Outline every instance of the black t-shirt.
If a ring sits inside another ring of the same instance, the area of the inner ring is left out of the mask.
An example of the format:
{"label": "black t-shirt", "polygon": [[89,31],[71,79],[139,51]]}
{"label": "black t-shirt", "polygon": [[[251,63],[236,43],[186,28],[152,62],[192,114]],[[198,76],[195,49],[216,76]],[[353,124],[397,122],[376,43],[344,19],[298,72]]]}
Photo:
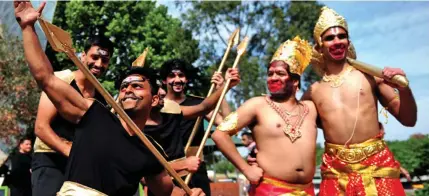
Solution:
{"label": "black t-shirt", "polygon": [[119,119],[100,103],[95,100],[76,127],[75,136],[66,170],[66,180],[79,183],[97,190],[111,196],[114,195],[132,195],[136,192],[137,184],[143,176],[156,175],[163,171],[163,167],[137,136],[130,136],[123,127]]}
{"label": "black t-shirt", "polygon": [[146,125],[144,129],[144,133],[150,135],[154,140],[160,144],[168,156],[167,160],[169,161],[184,157],[185,155],[184,150],[184,146],[182,140],[180,129],[180,124],[183,119],[183,114],[177,114],[165,113],[161,112],[162,122],[158,125]]}
{"label": "black t-shirt", "polygon": [[17,152],[17,153],[11,156],[11,172],[9,176],[7,176],[6,180],[6,184],[12,188],[14,188],[19,189],[22,194],[19,195],[31,195],[31,175],[30,171],[31,161],[32,159],[31,154],[23,154],[19,152]]}
{"label": "black t-shirt", "polygon": [[[38,152],[34,154],[32,165],[32,169],[34,170],[40,167],[50,167],[57,168],[64,172],[66,165],[67,161],[67,157],[66,157],[59,153],[54,153],[50,152],[44,153]],[[58,136],[63,138],[69,141],[74,141],[75,127],[76,125],[70,122],[65,119],[58,113],[57,114],[52,121],[50,125],[53,130]],[[107,104],[103,96],[97,91],[95,91],[94,99],[98,100],[101,103],[105,105]],[[82,95],[81,91],[77,85],[75,80],[72,80],[70,84],[80,95]]]}
{"label": "black t-shirt", "polygon": [[[183,141],[183,145],[185,146],[189,139],[191,133],[196,122],[197,118],[193,118],[195,119],[186,119],[182,120],[180,127],[181,129]],[[200,125],[193,140],[192,141],[191,146],[199,146],[204,136],[204,131],[205,133],[204,126],[204,120],[202,120]],[[180,105],[185,106],[191,106],[200,104],[204,99],[196,97],[188,96],[186,98]]]}

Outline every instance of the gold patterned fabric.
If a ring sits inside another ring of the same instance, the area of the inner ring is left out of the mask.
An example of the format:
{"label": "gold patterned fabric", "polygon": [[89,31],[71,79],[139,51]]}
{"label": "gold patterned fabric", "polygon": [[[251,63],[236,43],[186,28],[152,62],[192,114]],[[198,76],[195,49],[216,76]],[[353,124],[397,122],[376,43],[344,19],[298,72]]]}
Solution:
{"label": "gold patterned fabric", "polygon": [[266,175],[264,175],[263,178],[262,182],[258,185],[257,186],[253,185],[252,186],[249,192],[250,196],[272,195],[281,196],[313,196],[315,195],[314,190],[314,186],[312,182],[311,182],[307,184],[294,184],[288,183],[282,180],[277,179]]}
{"label": "gold patterned fabric", "polygon": [[357,163],[373,155],[382,151],[386,146],[386,144],[384,140],[376,139],[371,139],[362,143],[349,145],[348,148],[345,148],[344,145],[339,145],[335,144],[325,143],[325,152],[336,157],[337,158],[347,163]]}
{"label": "gold patterned fabric", "polygon": [[[402,196],[406,195],[399,179],[400,171],[400,164],[394,159],[393,154],[388,148],[385,143],[381,138],[381,134],[374,139],[370,139],[360,144],[354,144],[347,147],[340,145],[325,143],[325,152],[323,156],[321,168],[322,174],[322,182],[320,186],[320,195],[325,196],[340,195],[355,196],[359,195],[366,196]],[[384,187],[390,187],[388,190]]]}
{"label": "gold patterned fabric", "polygon": [[298,35],[292,40],[288,40],[281,45],[276,51],[270,63],[277,61],[282,61],[288,65],[290,72],[296,74],[301,75],[309,64],[312,56],[312,50],[311,46],[308,41],[301,39]]}
{"label": "gold patterned fabric", "polygon": [[233,135],[237,133],[239,130],[237,129],[238,117],[238,113],[236,112],[232,112],[227,116],[219,126],[217,126],[216,130],[219,131],[225,132],[229,134],[229,135]]}
{"label": "gold patterned fabric", "polygon": [[56,195],[59,196],[107,196],[107,195],[101,192],[91,188],[78,183],[73,182],[69,181],[65,181],[60,190]]}

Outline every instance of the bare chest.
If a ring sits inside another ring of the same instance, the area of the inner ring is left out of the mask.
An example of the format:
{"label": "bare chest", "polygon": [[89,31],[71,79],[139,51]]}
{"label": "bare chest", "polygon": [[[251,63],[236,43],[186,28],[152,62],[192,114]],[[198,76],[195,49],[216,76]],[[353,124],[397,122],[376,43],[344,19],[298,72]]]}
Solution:
{"label": "bare chest", "polygon": [[296,141],[300,138],[315,137],[316,132],[316,128],[315,117],[307,111],[305,115],[303,111],[299,112],[299,110],[290,112],[290,114],[282,114],[268,105],[259,110],[257,120],[257,124],[254,128],[255,132],[254,133],[256,137],[277,140],[281,140],[286,139],[292,142]]}
{"label": "bare chest", "polygon": [[315,104],[320,115],[327,113],[338,112],[351,112],[357,109],[358,105],[359,104],[363,105],[368,104],[375,105],[376,96],[374,92],[374,88],[375,84],[367,79],[362,73],[358,72],[352,72],[345,80],[341,86],[337,87],[333,87],[327,82],[321,82],[318,86],[316,90],[312,93],[312,97]]}

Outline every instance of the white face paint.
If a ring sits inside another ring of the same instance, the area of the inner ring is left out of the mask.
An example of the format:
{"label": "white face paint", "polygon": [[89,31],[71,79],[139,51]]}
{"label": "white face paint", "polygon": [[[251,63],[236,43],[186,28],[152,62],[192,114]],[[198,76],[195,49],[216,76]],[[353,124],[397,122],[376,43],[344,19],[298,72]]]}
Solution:
{"label": "white face paint", "polygon": [[99,49],[97,50],[100,56],[107,56],[108,57],[109,56],[109,52],[106,50],[101,48],[97,48]]}
{"label": "white face paint", "polygon": [[121,82],[123,83],[127,82],[128,83],[133,81],[137,81],[146,80],[140,76],[132,75],[127,77]]}

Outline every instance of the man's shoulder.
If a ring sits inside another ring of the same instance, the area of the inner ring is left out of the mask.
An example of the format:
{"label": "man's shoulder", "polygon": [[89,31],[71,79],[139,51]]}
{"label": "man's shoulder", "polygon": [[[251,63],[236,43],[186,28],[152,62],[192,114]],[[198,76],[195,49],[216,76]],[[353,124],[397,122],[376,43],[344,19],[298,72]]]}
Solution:
{"label": "man's shoulder", "polygon": [[75,78],[75,76],[73,72],[69,69],[64,70],[55,72],[54,71],[55,76],[66,82],[70,84]]}
{"label": "man's shoulder", "polygon": [[173,114],[181,114],[181,108],[179,104],[174,101],[166,99],[164,99],[164,105],[162,109],[161,110],[162,113]]}
{"label": "man's shoulder", "polygon": [[251,105],[255,107],[261,106],[259,105],[265,103],[266,103],[265,97],[267,96],[265,95],[261,96],[259,96],[248,99],[250,100],[244,101],[246,102],[242,105]]}

